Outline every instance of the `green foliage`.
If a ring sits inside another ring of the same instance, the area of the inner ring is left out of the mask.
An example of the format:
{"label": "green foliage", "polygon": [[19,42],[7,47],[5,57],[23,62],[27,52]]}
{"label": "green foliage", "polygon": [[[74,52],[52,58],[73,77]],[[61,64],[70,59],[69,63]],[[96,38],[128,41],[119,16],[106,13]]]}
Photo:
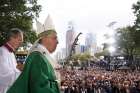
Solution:
{"label": "green foliage", "polygon": [[37,39],[37,35],[36,35],[35,31],[26,31],[26,34],[24,34],[24,41],[25,39],[24,43],[26,44],[26,42],[29,42],[33,44]]}
{"label": "green foliage", "polygon": [[134,11],[134,13],[136,17],[136,19],[134,23],[135,32],[135,36],[134,39],[136,43],[137,48],[136,51],[137,53],[135,54],[140,54],[139,50],[140,52],[140,37],[139,39],[140,35],[140,1],[138,0],[135,4],[134,3],[132,8]]}
{"label": "green foliage", "polygon": [[137,27],[140,31],[140,1],[138,0],[136,4],[133,4],[132,8],[134,11],[134,13],[136,17],[135,23],[135,27]]}
{"label": "green foliage", "polygon": [[116,36],[117,44],[119,48],[120,49],[127,55],[132,55],[137,53],[136,49],[137,50],[140,46],[139,45],[139,39],[137,35],[138,35],[137,30],[136,32],[135,27],[131,26],[127,26],[129,27],[118,28],[117,31]]}
{"label": "green foliage", "polygon": [[85,61],[91,58],[91,55],[87,53],[83,53],[81,54],[76,54],[72,56],[72,59],[76,60]]}
{"label": "green foliage", "polygon": [[101,52],[96,53],[95,56],[96,58],[100,58],[102,56],[109,56],[110,54],[108,50],[109,49],[106,49]]}
{"label": "green foliage", "polygon": [[107,50],[109,46],[107,43],[103,43],[102,46],[103,44],[103,50]]}
{"label": "green foliage", "polygon": [[[38,16],[38,15],[41,10],[41,6],[37,4],[37,0],[0,0],[0,34],[1,32],[0,39],[0,44],[2,44],[4,42],[5,36],[9,29],[12,28],[16,27],[22,29],[24,32],[26,37],[26,34],[29,34],[27,35],[32,37],[25,38],[25,42],[28,41],[33,42],[29,40],[33,40],[30,38],[33,38],[33,34],[36,38],[36,35],[31,32],[32,28],[32,22],[33,18],[39,17]],[[31,39],[28,39],[29,38]]]}

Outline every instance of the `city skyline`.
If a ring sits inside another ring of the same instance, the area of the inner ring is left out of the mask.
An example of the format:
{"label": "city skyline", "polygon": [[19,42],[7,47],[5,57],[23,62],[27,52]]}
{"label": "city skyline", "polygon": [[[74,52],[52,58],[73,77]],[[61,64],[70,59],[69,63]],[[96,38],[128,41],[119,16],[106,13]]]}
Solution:
{"label": "city skyline", "polygon": [[[128,25],[132,25],[135,19],[132,8],[132,4],[135,3],[136,3],[137,0],[94,0],[58,0],[40,0],[39,3],[40,4],[42,5],[42,12],[40,13],[40,17],[37,19],[42,23],[44,23],[44,21],[46,18],[48,14],[50,14],[54,22],[54,24],[58,33],[58,35],[59,43],[56,51],[59,51],[60,49],[65,47],[64,41],[66,41],[65,39],[68,23],[69,21],[73,21],[75,26],[75,30],[77,33],[82,32],[83,34],[79,37],[80,39],[79,43],[80,42],[81,44],[84,40],[86,33],[91,32],[97,34],[97,42],[99,46],[104,40],[102,37],[104,33],[107,33],[114,29],[118,27],[123,27]],[[113,21],[115,21],[117,22],[112,29],[106,26]]]}

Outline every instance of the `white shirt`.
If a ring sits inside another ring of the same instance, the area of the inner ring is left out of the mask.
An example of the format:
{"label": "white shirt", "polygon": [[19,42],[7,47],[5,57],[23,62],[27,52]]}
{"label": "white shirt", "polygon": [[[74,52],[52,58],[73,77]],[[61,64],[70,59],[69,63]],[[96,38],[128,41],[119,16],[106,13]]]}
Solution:
{"label": "white shirt", "polygon": [[17,65],[15,56],[13,52],[9,52],[9,51],[6,47],[2,46],[1,48],[0,46],[0,93],[6,93],[7,90],[13,83],[17,78],[19,76],[20,72],[16,67]]}

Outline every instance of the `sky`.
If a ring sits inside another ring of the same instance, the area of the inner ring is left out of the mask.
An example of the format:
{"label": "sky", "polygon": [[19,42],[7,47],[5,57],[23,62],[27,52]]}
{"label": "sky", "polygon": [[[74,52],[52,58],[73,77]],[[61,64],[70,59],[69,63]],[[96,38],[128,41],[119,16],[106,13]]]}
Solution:
{"label": "sky", "polygon": [[[86,33],[93,32],[91,33],[96,34],[97,40],[98,45],[102,44],[104,40],[103,35],[106,33],[110,33],[115,29],[119,27],[124,27],[128,25],[132,25],[135,19],[132,8],[132,4],[137,2],[139,0],[39,0],[38,2],[41,6],[42,4],[42,10],[39,16],[38,20],[43,24],[49,13],[51,17],[55,26],[58,36],[59,43],[56,51],[58,51],[62,48],[65,48],[66,44],[65,46],[66,31],[68,30],[68,22],[71,21],[73,22],[75,30],[77,33],[78,34],[80,32],[84,33],[80,36],[79,40],[80,44],[84,44],[84,40]],[[106,26],[111,23],[111,22],[115,21],[116,23],[111,27]]]}

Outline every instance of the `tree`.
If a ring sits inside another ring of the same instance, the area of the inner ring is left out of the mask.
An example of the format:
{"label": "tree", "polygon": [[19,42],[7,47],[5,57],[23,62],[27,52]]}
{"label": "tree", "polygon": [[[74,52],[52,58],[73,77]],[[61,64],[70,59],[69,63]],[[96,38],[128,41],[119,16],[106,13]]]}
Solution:
{"label": "tree", "polygon": [[27,31],[24,35],[24,39],[25,41],[24,42],[25,46],[27,42],[29,42],[33,44],[35,41],[36,39],[37,41],[37,36],[35,32],[36,31]]}
{"label": "tree", "polygon": [[106,49],[101,52],[95,53],[95,57],[99,59],[101,56],[109,56],[110,54],[108,50]]}
{"label": "tree", "polygon": [[[91,58],[91,55],[88,53],[79,53],[81,54],[76,54],[72,55],[71,60],[73,60],[73,66],[75,63],[75,66],[81,64],[85,66],[86,66]],[[79,61],[81,63],[78,63],[78,59]]]}
{"label": "tree", "polygon": [[139,49],[139,46],[137,42],[139,42],[139,38],[136,38],[137,34],[136,32],[138,32],[134,29],[136,28],[132,26],[126,26],[128,27],[118,28],[117,31],[116,36],[117,46],[118,46],[120,51],[123,51],[124,54],[127,55],[127,56],[129,60],[133,60],[133,55],[137,54],[138,53],[137,49]]}
{"label": "tree", "polygon": [[33,19],[37,17],[38,17],[38,15],[41,10],[41,6],[37,4],[37,0],[0,0],[0,35],[1,33],[0,38],[0,43],[1,45],[4,41],[5,40],[6,34],[10,28],[16,27],[22,29],[24,32],[26,37],[26,35],[31,36],[32,37],[25,38],[25,42],[29,40],[30,41],[28,38],[30,38],[31,39],[35,34],[35,32],[30,32],[32,31],[32,27]]}
{"label": "tree", "polygon": [[135,30],[134,29],[135,33],[135,38],[134,36],[137,46],[140,46],[140,37],[139,39],[140,35],[140,1],[136,1],[138,2],[135,4],[133,4],[132,9],[134,10],[134,14],[136,17],[136,19],[134,23],[134,26],[133,26]]}
{"label": "tree", "polygon": [[139,27],[140,29],[140,1],[136,1],[138,2],[135,4],[133,4],[132,9],[134,10],[134,14],[136,17],[135,23],[135,27],[139,29],[140,31]]}
{"label": "tree", "polygon": [[86,61],[91,58],[91,55],[88,53],[81,53],[79,54],[74,54],[72,57],[73,61],[74,60]]}

